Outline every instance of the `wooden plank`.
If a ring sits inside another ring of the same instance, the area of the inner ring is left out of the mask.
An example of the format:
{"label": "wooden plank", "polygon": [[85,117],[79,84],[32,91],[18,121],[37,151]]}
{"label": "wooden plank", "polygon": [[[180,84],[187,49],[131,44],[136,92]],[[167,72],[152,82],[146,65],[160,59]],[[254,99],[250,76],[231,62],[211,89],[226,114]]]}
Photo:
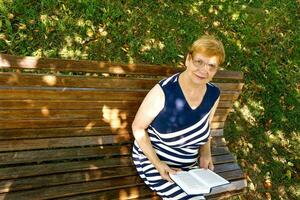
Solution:
{"label": "wooden plank", "polygon": [[214,167],[214,171],[220,173],[228,171],[239,170],[240,170],[240,168],[238,164],[234,162],[233,163],[229,163],[215,164]]}
{"label": "wooden plank", "polygon": [[[123,128],[130,127],[132,123],[133,119],[133,118],[128,117],[127,119],[122,119],[117,117],[109,118],[108,119],[102,118],[102,120],[99,116],[99,119],[50,119],[38,120],[40,119],[34,120],[0,120],[0,129],[7,129],[16,128],[23,129],[21,128],[30,129],[43,127],[46,128],[52,128],[75,127],[84,127],[89,130],[92,127],[110,126],[113,129]],[[224,127],[224,122],[214,122],[211,124],[211,128],[216,129],[220,129]]]}
{"label": "wooden plank", "polygon": [[118,88],[127,89],[151,89],[161,78],[155,78],[149,79],[143,78],[117,77],[119,78],[107,77],[100,77],[78,76],[69,76],[55,75],[51,75],[43,74],[45,75],[35,74],[31,74],[9,73],[0,73],[0,85],[12,86],[33,87],[69,87],[76,88],[74,87],[83,88],[103,88],[114,89]]}
{"label": "wooden plank", "polygon": [[97,199],[118,200],[128,200],[132,200],[136,199],[141,200],[150,199],[155,200],[159,200],[162,198],[156,197],[150,198],[155,195],[155,191],[154,193],[148,186],[144,185],[138,185],[132,187],[120,188],[112,190],[100,192],[96,192],[85,194],[77,195],[64,198],[59,198],[59,200],[76,200]]}
{"label": "wooden plank", "polygon": [[241,194],[245,191],[246,188],[245,188],[241,190],[235,190],[227,192],[221,193],[219,193],[215,195],[206,197],[207,200],[219,200],[230,199],[230,198],[234,199],[234,196]]}
{"label": "wooden plank", "polygon": [[[71,160],[98,158],[116,156],[120,155],[125,156],[125,155],[130,156],[132,152],[132,145],[128,145],[124,145],[112,146],[105,146],[105,145],[89,147],[68,148],[58,149],[51,149],[35,150],[19,151],[0,153],[0,166],[6,165],[17,164],[21,164],[40,163],[52,161]],[[229,162],[233,160],[233,157],[229,153],[229,149],[225,147],[219,148],[221,147],[212,148],[212,155],[215,156],[214,161],[217,162]]]}
{"label": "wooden plank", "polygon": [[134,166],[111,168],[104,169],[98,170],[91,170],[81,171],[70,173],[66,173],[52,174],[45,176],[37,176],[26,178],[18,179],[4,180],[0,181],[0,193],[23,190],[33,189],[43,187],[48,187],[57,185],[61,185],[73,183],[87,182],[99,180],[112,179],[117,178],[115,177],[122,178],[128,176],[137,176],[137,172]]}
{"label": "wooden plank", "polygon": [[[12,152],[0,153],[0,165],[18,164],[22,164],[41,163],[52,161],[73,160],[97,158],[108,157],[120,155],[125,156],[125,155],[130,156],[132,152],[132,145],[125,145],[111,146],[99,145],[101,146],[85,147],[72,148],[54,149],[35,150],[21,151],[16,151]],[[225,154],[225,150],[224,151]]]}
{"label": "wooden plank", "polygon": [[79,194],[83,194],[93,192],[104,191],[109,189],[113,189],[117,187],[131,186],[138,185],[134,182],[136,181],[136,176],[127,176],[127,177],[111,179],[103,180],[88,182],[78,183],[48,187],[39,188],[39,189],[21,191],[10,193],[4,193],[0,194],[0,200],[15,199],[22,200],[41,199],[39,200],[45,199],[49,199],[61,197],[65,197],[74,195]]}
{"label": "wooden plank", "polygon": [[229,184],[226,185],[213,188],[212,189],[210,194],[206,196],[211,196],[215,194],[219,194],[224,192],[237,191],[244,189],[247,185],[247,181],[244,179],[241,180],[233,181]]}
{"label": "wooden plank", "polygon": [[[72,147],[92,145],[98,145],[115,144],[119,143],[132,142],[134,138],[133,138],[132,134],[129,134],[125,132],[123,133],[125,134],[105,135],[90,136],[80,137],[68,137],[50,138],[34,139],[4,140],[0,140],[0,152],[25,150],[38,149],[53,148],[68,147]],[[213,146],[221,146],[223,145],[215,145],[216,142],[213,139]]]}
{"label": "wooden plank", "polygon": [[227,155],[216,155],[212,157],[213,163],[216,164],[220,164],[233,162],[235,161],[234,157],[230,154],[225,154]]}
{"label": "wooden plank", "polygon": [[129,65],[111,63],[107,62],[95,61],[79,60],[81,61],[74,60],[52,59],[32,57],[27,56],[27,57],[9,55],[5,54],[0,54],[0,68],[28,69],[38,70],[41,69],[48,69],[54,71],[62,71],[85,72],[105,73],[120,74],[143,74],[154,75],[152,74],[163,76],[170,75],[178,72],[179,69],[174,67],[170,67],[159,65],[133,64],[127,64]]}
{"label": "wooden plank", "polygon": [[[18,119],[22,120],[53,119],[85,119],[98,120],[104,118],[111,119],[112,117],[115,118],[125,119],[129,117],[129,118],[133,118],[135,116],[136,110],[115,109],[105,108],[97,110],[96,109],[88,110],[61,110],[42,108],[44,109],[38,110],[0,110],[0,120],[14,120]],[[228,113],[231,111],[229,110],[221,109],[220,112]]]}
{"label": "wooden plank", "polygon": [[[32,88],[21,88],[23,89],[12,87],[0,87],[0,100],[38,100],[36,99],[43,100],[49,100],[53,99],[58,100],[114,100],[140,100],[147,94],[147,90],[114,90],[94,89],[90,89],[82,90],[84,89],[58,88],[38,88],[40,89]],[[237,99],[240,93],[236,91],[221,91],[220,100],[229,100],[233,101]]]}
{"label": "wooden plank", "polygon": [[[136,109],[127,108],[119,109],[116,108],[112,109],[108,107],[104,107],[98,110],[94,109],[88,110],[63,110],[51,109],[43,108],[39,110],[35,109],[36,110],[0,110],[0,120],[11,120],[20,119],[24,120],[33,119],[90,119],[97,120],[103,118],[121,118],[119,119],[133,118],[138,110]],[[227,114],[233,110],[231,109],[217,108],[214,121],[225,121]]]}
{"label": "wooden plank", "polygon": [[[117,129],[113,129],[109,126],[104,126],[102,127],[76,127],[54,128],[46,128],[24,129],[0,129],[0,140],[23,139],[30,139],[30,138],[34,139],[45,138],[64,137],[68,137],[73,136],[71,137],[82,136],[86,136],[109,135],[122,135],[131,134],[131,127],[129,126],[122,128]],[[222,136],[223,134],[223,129],[211,129],[211,136],[215,137]]]}
{"label": "wooden plank", "polygon": [[[58,100],[128,100],[126,101],[135,100],[140,100],[146,95],[147,91],[145,90],[115,90],[93,89],[95,90],[89,89],[85,89],[87,90],[81,89],[82,90],[66,88],[65,89],[61,88],[42,88],[38,89],[30,88],[26,88],[20,89],[12,87],[6,88],[0,87],[0,95],[1,93],[0,99],[11,100],[37,100],[35,99],[44,100],[53,100],[51,99]],[[231,97],[236,94],[226,95]]]}
{"label": "wooden plank", "polygon": [[232,180],[231,181],[243,179],[245,178],[245,176],[242,170],[238,169],[239,170],[235,170],[223,172],[218,173],[219,175],[228,180]]}
{"label": "wooden plank", "polygon": [[90,127],[76,127],[54,128],[43,128],[25,129],[0,129],[0,140],[21,139],[28,139],[33,138],[31,139],[58,137],[67,137],[74,136],[72,137],[81,136],[88,136],[105,135],[109,135],[116,134],[114,135],[123,134],[129,134],[130,129],[128,126],[127,128],[113,129],[109,126],[97,127],[92,126]]}
{"label": "wooden plank", "polygon": [[[94,100],[96,101],[64,100],[32,100],[29,99],[25,100],[0,100],[0,110],[18,110],[35,109],[39,110],[44,109],[69,109],[67,110],[78,109],[86,110],[93,109],[102,109],[105,107],[112,109],[122,109],[129,108],[133,110],[137,110],[142,101],[142,98],[138,101],[127,101],[123,100],[109,101],[100,101]],[[218,108],[232,108],[233,102],[229,100],[220,100],[219,103]]]}
{"label": "wooden plank", "polygon": [[[0,100],[0,110],[4,109],[5,110],[13,110],[36,109],[38,110],[43,109],[69,109],[67,110],[78,109],[86,110],[93,109],[102,109],[106,107],[112,109],[126,109],[124,108],[138,109],[138,108],[142,101],[142,99],[136,100],[114,100],[116,101],[110,100],[106,101],[98,100],[57,100],[53,99],[49,100],[39,100],[25,99],[23,100]],[[220,106],[225,107],[229,107],[232,105],[231,101],[220,101]]]}
{"label": "wooden plank", "polygon": [[[27,177],[43,175],[61,173],[67,173],[76,171],[95,170],[101,170],[107,168],[116,167],[129,166],[133,165],[131,156],[123,156],[117,158],[111,157],[113,158],[102,158],[90,160],[86,161],[87,160],[75,161],[63,161],[54,163],[50,163],[36,164],[15,166],[1,167],[0,170],[0,180],[7,179],[14,179],[23,177]],[[221,156],[216,155],[214,159],[215,165],[215,171],[218,173],[229,171],[238,170],[241,168],[237,164],[233,162],[229,162],[229,159],[232,160],[230,157],[226,156],[231,154],[225,154]]]}
{"label": "wooden plank", "polygon": [[[120,184],[118,187],[119,180],[125,178],[132,177],[134,182],[130,184],[136,184],[142,181],[137,181],[137,175],[135,167],[131,167],[126,167],[112,168],[100,170],[81,171],[79,172],[61,174],[56,174],[45,176],[39,176],[28,178],[21,179],[9,180],[0,181],[0,192],[16,191],[21,190],[25,190],[46,187],[44,188],[52,187],[58,185],[61,187],[66,187],[63,185],[67,184],[78,185],[82,183],[91,185],[90,182],[96,182],[100,183],[99,180],[102,180],[102,182],[106,182],[108,180],[114,180],[114,183],[111,185],[104,184],[104,187],[108,188],[101,188],[101,192],[107,190],[110,188],[122,187]],[[232,183],[236,183],[235,179],[236,180],[243,178],[243,173],[239,170],[234,170],[236,171],[218,173],[223,177],[231,182],[231,184],[226,186],[218,187],[217,190],[225,190],[225,188],[229,188],[228,192],[232,187]],[[129,187],[124,185],[123,187]],[[136,176],[136,178],[133,177]]]}
{"label": "wooden plank", "polygon": [[[37,70],[42,69],[47,69],[55,71],[78,71],[102,73],[125,74],[142,74],[167,76],[184,70],[184,68],[166,67],[168,66],[158,65],[132,64],[125,65],[123,64],[117,64],[105,62],[97,61],[87,61],[83,60],[79,61],[71,60],[56,59],[52,59],[32,57],[17,56],[5,54],[0,54],[0,68],[28,69],[33,69]],[[223,71],[219,70],[215,76],[215,78],[230,79],[243,80],[243,72]]]}
{"label": "wooden plank", "polygon": [[212,142],[212,146],[218,146],[222,147],[227,145],[226,142],[225,138],[222,136],[215,136],[214,138],[213,136]]}
{"label": "wooden plank", "polygon": [[6,129],[17,128],[21,129],[24,128],[28,129],[31,128],[31,129],[43,127],[44,128],[53,128],[74,127],[84,127],[88,130],[94,127],[110,126],[112,129],[125,128],[130,126],[133,120],[133,118],[128,118],[123,120],[119,118],[113,118],[103,119],[99,117],[99,119],[56,119],[34,120],[0,120],[0,129]]}
{"label": "wooden plank", "polygon": [[[101,192],[96,192],[85,194],[73,196],[68,197],[60,199],[61,200],[71,199],[74,200],[93,199],[151,199],[150,197],[156,194],[152,191],[151,191],[149,187],[145,185],[141,185],[141,186],[128,187],[124,188],[120,188],[112,190]],[[224,174],[220,174],[220,175],[226,178],[226,174],[225,177]],[[236,172],[240,174],[240,171]]]}
{"label": "wooden plank", "polygon": [[157,196],[145,197],[133,199],[136,200],[162,200],[159,196],[155,195]]}
{"label": "wooden plank", "polygon": [[[0,73],[0,85],[10,86],[33,87],[67,87],[90,88],[110,88],[114,89],[118,88],[129,89],[150,89],[162,79],[160,78],[142,78],[120,77],[116,78],[112,77],[101,77],[79,76],[69,76],[55,75],[43,74],[45,75],[37,74],[32,74],[10,73]],[[236,90],[240,91],[243,87],[243,83],[224,83],[212,82],[215,84],[222,90]]]}
{"label": "wooden plank", "polygon": [[53,163],[41,164],[33,165],[13,166],[5,168],[0,168],[0,180],[11,179],[30,177],[33,176],[46,175],[60,173],[65,173],[78,171],[93,170],[101,170],[105,168],[115,167],[119,167],[132,166],[133,164],[131,157],[124,156],[117,158],[108,158],[110,159],[103,158],[99,160],[86,160],[65,162]]}
{"label": "wooden plank", "polygon": [[77,137],[56,138],[44,139],[39,139],[17,140],[4,140],[0,141],[0,152],[16,151],[23,150],[41,149],[50,148],[71,147],[75,147],[93,145],[98,145],[115,144],[123,142],[131,142],[133,139],[131,135],[105,135],[103,136],[99,136]]}

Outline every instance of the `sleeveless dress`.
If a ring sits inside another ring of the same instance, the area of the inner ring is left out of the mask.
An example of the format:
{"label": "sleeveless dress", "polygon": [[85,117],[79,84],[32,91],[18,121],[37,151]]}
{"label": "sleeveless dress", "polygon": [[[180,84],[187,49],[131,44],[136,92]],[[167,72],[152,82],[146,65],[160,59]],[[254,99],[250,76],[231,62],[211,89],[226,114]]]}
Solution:
{"label": "sleeveless dress", "polygon": [[[165,95],[165,103],[164,107],[152,122],[147,129],[151,143],[159,158],[171,167],[187,170],[198,167],[198,162],[197,164],[199,147],[207,142],[210,134],[210,129],[208,121],[213,106],[220,95],[220,89],[211,83],[206,83],[207,89],[201,103],[197,108],[192,109],[187,102],[178,81],[179,73],[177,73],[170,77],[162,80],[159,83]],[[179,199],[205,199],[202,194],[196,195],[188,195],[178,186],[174,183],[169,182],[163,179],[152,163],[147,159],[135,140],[133,147],[133,160],[139,175],[148,186],[164,199],[170,199],[174,200]]]}

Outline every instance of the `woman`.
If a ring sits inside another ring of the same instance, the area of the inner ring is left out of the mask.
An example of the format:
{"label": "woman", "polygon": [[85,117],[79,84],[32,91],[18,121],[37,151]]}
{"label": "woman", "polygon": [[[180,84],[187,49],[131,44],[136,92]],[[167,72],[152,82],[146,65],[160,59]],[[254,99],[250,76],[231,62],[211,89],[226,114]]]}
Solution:
{"label": "woman", "polygon": [[[211,122],[219,101],[220,91],[217,87],[210,82],[218,70],[218,66],[224,62],[225,56],[224,49],[222,43],[214,38],[209,36],[203,36],[194,42],[186,58],[185,62],[186,70],[161,81],[152,88],[146,96],[141,105],[136,115],[132,125],[133,134],[135,138],[133,150],[133,159],[139,174],[146,184],[159,195],[164,199],[204,199],[203,195],[194,196],[188,195],[170,179],[169,173],[175,173],[180,170],[188,170],[195,167],[208,168],[212,170],[214,168],[211,156],[210,147],[210,130],[209,126]],[[198,157],[200,162],[199,166],[197,166]]]}

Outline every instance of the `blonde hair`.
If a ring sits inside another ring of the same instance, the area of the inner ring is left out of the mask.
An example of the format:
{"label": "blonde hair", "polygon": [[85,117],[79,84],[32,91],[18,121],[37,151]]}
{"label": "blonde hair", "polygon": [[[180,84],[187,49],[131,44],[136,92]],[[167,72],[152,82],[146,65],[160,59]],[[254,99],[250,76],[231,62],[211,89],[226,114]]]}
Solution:
{"label": "blonde hair", "polygon": [[199,39],[194,42],[189,50],[189,54],[193,56],[194,56],[195,53],[199,53],[204,54],[204,55],[209,57],[213,56],[217,56],[218,58],[219,64],[222,64],[225,60],[225,52],[224,47],[221,41],[217,40],[215,37],[206,35],[199,38]]}

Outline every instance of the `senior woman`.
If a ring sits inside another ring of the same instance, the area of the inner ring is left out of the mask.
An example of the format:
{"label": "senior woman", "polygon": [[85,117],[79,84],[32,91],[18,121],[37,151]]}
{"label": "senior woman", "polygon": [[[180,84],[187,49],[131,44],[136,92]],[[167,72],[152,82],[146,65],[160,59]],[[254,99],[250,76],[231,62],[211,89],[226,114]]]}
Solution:
{"label": "senior woman", "polygon": [[[215,85],[210,82],[216,73],[220,64],[224,63],[225,55],[223,44],[218,40],[210,36],[203,36],[193,43],[186,57],[185,63],[186,69],[182,72],[162,80],[151,89],[143,101],[138,110],[132,125],[133,134],[135,138],[133,149],[133,160],[139,175],[148,186],[164,199],[205,199],[202,194],[196,195],[188,195],[170,179],[169,173],[175,173],[180,170],[187,170],[197,167],[213,169],[214,168],[211,156],[210,145],[210,125],[219,101],[220,91]],[[198,165],[198,158],[200,162]]]}

